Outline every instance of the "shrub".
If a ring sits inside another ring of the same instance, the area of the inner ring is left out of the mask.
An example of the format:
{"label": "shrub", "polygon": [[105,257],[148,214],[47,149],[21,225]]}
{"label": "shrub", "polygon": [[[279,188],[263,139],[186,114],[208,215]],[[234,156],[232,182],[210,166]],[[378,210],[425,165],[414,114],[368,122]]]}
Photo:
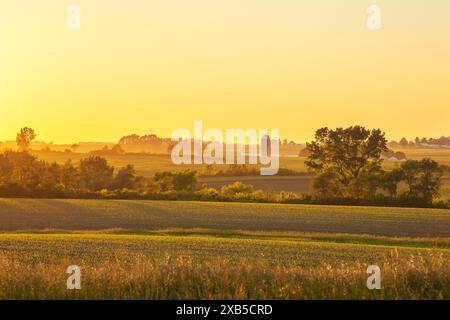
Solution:
{"label": "shrub", "polygon": [[220,191],[221,195],[225,196],[226,197],[234,198],[236,194],[249,194],[253,192],[254,191],[254,187],[252,185],[243,183],[238,181],[231,184],[226,185],[222,187]]}
{"label": "shrub", "polygon": [[205,187],[195,192],[195,195],[199,197],[202,200],[215,200],[218,198],[219,194],[219,193],[216,189],[212,188]]}

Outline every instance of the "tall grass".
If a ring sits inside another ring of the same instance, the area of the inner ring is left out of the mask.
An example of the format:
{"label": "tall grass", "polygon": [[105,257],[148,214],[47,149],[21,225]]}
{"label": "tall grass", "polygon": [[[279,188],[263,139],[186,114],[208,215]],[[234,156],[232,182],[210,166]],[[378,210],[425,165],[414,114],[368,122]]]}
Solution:
{"label": "tall grass", "polygon": [[450,299],[450,260],[439,253],[423,255],[400,255],[394,250],[391,255],[386,257],[380,267],[382,271],[382,290],[368,290],[366,286],[367,276],[366,272],[367,266],[359,263],[350,263],[333,265],[324,263],[320,266],[307,268],[291,265],[269,265],[266,261],[243,259],[239,261],[230,261],[225,258],[216,258],[200,261],[189,258],[167,256],[153,259],[146,257],[135,257],[132,261],[108,260],[101,264],[91,264],[81,265],[82,279],[82,290],[67,290],[66,281],[68,276],[65,272],[70,261],[54,258],[50,261],[31,263],[22,262],[19,256],[0,254],[0,299]]}

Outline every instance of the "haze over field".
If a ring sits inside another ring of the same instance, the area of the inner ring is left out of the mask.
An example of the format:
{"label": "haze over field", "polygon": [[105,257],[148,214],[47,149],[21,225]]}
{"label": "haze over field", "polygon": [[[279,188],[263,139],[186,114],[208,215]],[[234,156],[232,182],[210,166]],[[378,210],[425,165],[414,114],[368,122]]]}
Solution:
{"label": "haze over field", "polygon": [[69,2],[53,0],[0,1],[0,299],[201,299],[206,300],[355,299],[450,300],[450,0],[344,0],[194,0],[76,0]]}
{"label": "haze over field", "polygon": [[98,140],[113,141],[124,134],[153,132],[161,136],[169,136],[174,129],[184,127],[192,129],[193,120],[203,120],[206,127],[229,128],[280,128],[282,137],[302,142],[311,139],[315,129],[324,126],[334,127],[360,124],[369,127],[382,127],[390,138],[449,135],[448,120],[450,116],[450,63],[449,20],[450,2],[446,0],[419,0],[377,1],[382,11],[382,30],[373,32],[366,29],[367,8],[373,1],[348,0],[343,2],[333,0],[303,1],[248,0],[186,1],[181,0],[129,1],[75,1],[81,8],[81,30],[70,32],[65,28],[66,12],[65,4],[50,0],[35,1],[23,0],[12,5],[7,2],[0,3],[0,37],[2,45],[0,52],[0,140],[14,140],[17,128],[25,126],[39,128],[40,140],[64,143]]}

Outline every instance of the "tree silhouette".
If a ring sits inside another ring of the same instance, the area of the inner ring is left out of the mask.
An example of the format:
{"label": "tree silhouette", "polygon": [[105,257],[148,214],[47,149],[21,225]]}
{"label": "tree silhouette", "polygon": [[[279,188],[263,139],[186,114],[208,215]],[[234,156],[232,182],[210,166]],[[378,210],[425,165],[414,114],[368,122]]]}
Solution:
{"label": "tree silhouette", "polygon": [[370,182],[371,178],[367,176],[375,172],[377,167],[381,162],[381,153],[388,150],[385,135],[380,129],[369,130],[360,126],[354,126],[347,128],[339,128],[332,130],[325,127],[316,131],[315,140],[307,144],[308,157],[305,163],[307,167],[316,173],[323,180],[318,184],[324,187],[325,183],[323,179],[332,177],[338,181],[344,195],[353,195],[350,187],[358,180],[358,187],[360,190],[362,180],[360,175],[364,175],[364,180]]}
{"label": "tree silhouette", "polygon": [[25,127],[21,129],[20,130],[19,134],[18,132],[16,138],[16,142],[19,147],[19,149],[23,151],[27,151],[32,140],[33,141],[36,137],[36,135],[33,129],[28,127]]}

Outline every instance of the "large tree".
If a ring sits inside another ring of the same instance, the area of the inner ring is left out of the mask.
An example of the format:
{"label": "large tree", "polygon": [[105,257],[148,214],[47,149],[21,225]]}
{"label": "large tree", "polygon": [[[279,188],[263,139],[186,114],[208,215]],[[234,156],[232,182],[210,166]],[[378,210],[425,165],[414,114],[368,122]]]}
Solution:
{"label": "large tree", "polygon": [[135,189],[137,180],[136,173],[136,172],[133,165],[128,165],[125,167],[120,169],[114,179],[113,187],[116,189]]}
{"label": "large tree", "polygon": [[87,158],[80,160],[80,167],[79,165],[81,183],[83,187],[90,191],[97,191],[111,187],[113,181],[113,177],[114,167],[109,166],[106,159],[96,156],[91,156]]}
{"label": "large tree", "polygon": [[408,188],[406,195],[407,200],[415,200],[420,202],[421,204],[428,205],[432,204],[434,198],[438,196],[441,183],[441,180],[443,173],[442,169],[436,161],[426,158],[419,161],[415,160],[408,160],[401,165],[401,169]]}
{"label": "large tree", "polygon": [[29,145],[36,137],[36,135],[33,129],[28,127],[25,127],[21,129],[20,130],[19,134],[18,132],[16,138],[16,142],[19,147],[22,151],[27,151],[29,147]]}
{"label": "large tree", "polygon": [[163,192],[172,190],[179,191],[193,191],[197,183],[196,171],[186,170],[182,172],[166,172],[156,173],[153,179],[158,186],[159,190]]}
{"label": "large tree", "polygon": [[[372,180],[367,177],[374,167],[381,163],[381,153],[388,150],[385,135],[380,129],[376,129],[370,130],[360,126],[353,126],[346,128],[339,128],[332,130],[325,127],[316,131],[315,140],[307,144],[308,156],[305,164],[323,180],[324,175],[336,179],[341,188],[344,195],[351,193],[350,186],[354,185],[355,181],[361,181],[361,175],[364,174],[367,181]],[[321,186],[325,185],[322,180]]]}

